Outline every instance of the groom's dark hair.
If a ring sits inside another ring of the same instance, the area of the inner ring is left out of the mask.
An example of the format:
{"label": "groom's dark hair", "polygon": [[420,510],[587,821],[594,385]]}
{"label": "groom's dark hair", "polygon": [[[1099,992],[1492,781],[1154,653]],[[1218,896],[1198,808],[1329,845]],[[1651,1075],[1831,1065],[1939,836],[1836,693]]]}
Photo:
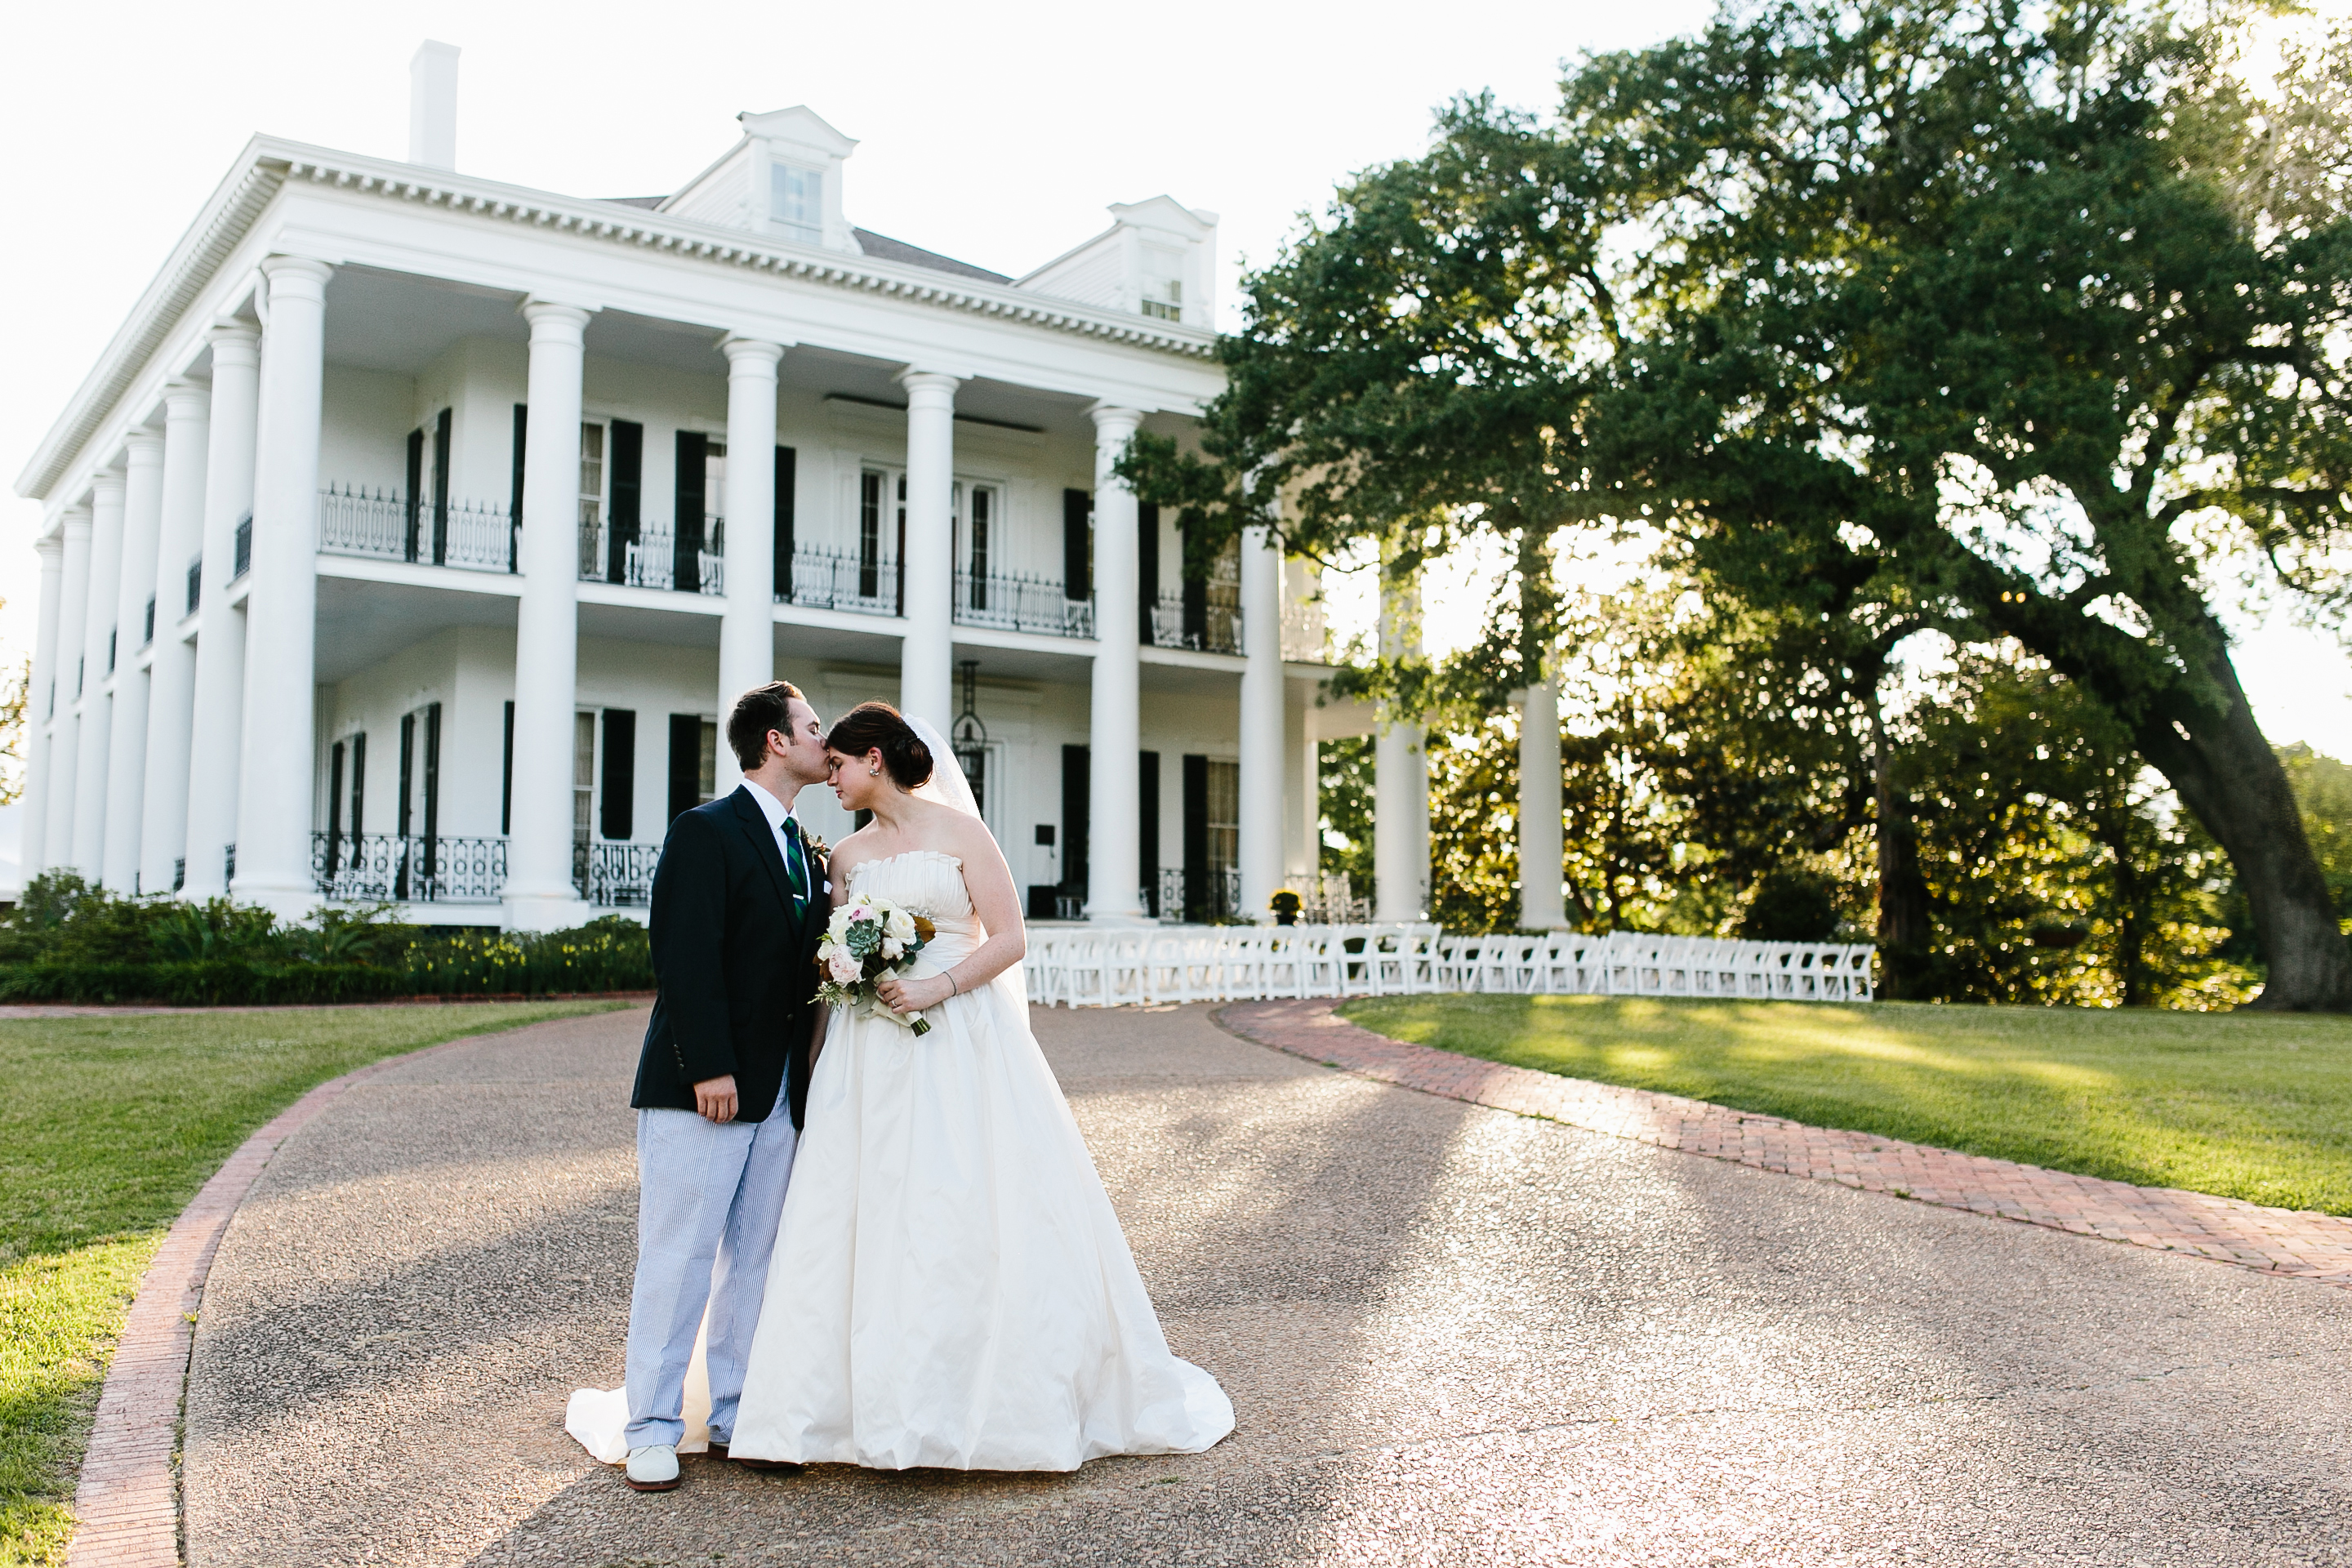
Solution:
{"label": "groom's dark hair", "polygon": [[778,680],[746,690],[737,700],[726,721],[728,742],[740,767],[746,773],[761,765],[767,753],[766,737],[772,730],[791,734],[791,721],[787,705],[790,700],[804,700],[801,690],[789,682]]}

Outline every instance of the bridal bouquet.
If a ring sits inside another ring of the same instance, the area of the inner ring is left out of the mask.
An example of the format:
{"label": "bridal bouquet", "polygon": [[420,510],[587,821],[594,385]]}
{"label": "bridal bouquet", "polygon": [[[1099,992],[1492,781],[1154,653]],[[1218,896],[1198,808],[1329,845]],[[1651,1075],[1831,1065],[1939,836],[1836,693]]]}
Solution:
{"label": "bridal bouquet", "polygon": [[815,998],[832,1006],[856,1010],[902,1025],[919,1037],[930,1027],[920,1013],[901,1014],[889,1009],[876,994],[875,983],[885,974],[903,973],[936,932],[931,921],[863,893],[834,912],[818,947],[817,961],[823,978]]}

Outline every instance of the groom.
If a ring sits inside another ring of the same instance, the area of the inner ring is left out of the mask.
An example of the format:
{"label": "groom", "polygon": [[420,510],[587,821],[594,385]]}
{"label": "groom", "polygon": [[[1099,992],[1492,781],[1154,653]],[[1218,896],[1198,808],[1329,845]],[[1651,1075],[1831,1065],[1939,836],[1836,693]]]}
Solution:
{"label": "groom", "polygon": [[821,722],[798,689],[780,680],[744,692],[727,719],[726,738],[745,775],[738,790],[676,817],[667,836],[650,898],[651,950],[658,987],[630,1102],[638,1112],[641,1235],[626,1345],[627,1484],[635,1490],[664,1491],[677,1487],[685,1380],[707,1303],[709,1309],[707,1355],[714,1449],[729,1442],[803,1116],[812,1058],[815,948],[829,915],[823,858],[812,855],[790,807],[800,788],[828,777]]}

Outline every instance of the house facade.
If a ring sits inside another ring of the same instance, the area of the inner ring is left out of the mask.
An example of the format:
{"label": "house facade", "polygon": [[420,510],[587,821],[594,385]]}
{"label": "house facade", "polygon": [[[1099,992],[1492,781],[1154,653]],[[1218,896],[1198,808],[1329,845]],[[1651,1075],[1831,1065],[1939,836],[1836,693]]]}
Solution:
{"label": "house facade", "polygon": [[[1034,917],[1121,921],[1251,914],[1317,861],[1317,742],[1370,729],[1370,714],[1321,699],[1328,657],[1312,575],[1253,532],[1205,575],[1187,579],[1178,531],[1119,484],[1111,466],[1139,429],[1185,438],[1223,381],[1213,353],[1215,217],[1165,198],[1114,207],[1108,230],[1023,278],[1007,278],[854,226],[843,196],[854,143],[805,108],[744,116],[733,147],[663,198],[576,199],[457,174],[429,101],[406,163],[258,138],[249,144],[38,449],[17,487],[46,505],[27,784],[25,873],[68,866],[118,891],[231,897],[298,916],[326,901],[393,901],[421,922],[549,930],[643,906],[667,821],[738,779],[717,727],[736,692],[777,677],[801,685],[824,718],[880,697],[949,731]],[[835,840],[852,828],[825,791],[800,800],[810,829]]]}

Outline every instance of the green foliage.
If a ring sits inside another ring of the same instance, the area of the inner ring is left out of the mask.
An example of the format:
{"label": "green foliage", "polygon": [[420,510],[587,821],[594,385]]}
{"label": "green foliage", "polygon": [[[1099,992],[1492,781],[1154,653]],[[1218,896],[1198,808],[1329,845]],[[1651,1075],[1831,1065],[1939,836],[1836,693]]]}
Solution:
{"label": "green foliage", "polygon": [[1325,874],[1346,874],[1356,889],[1369,889],[1374,883],[1374,739],[1368,736],[1323,741],[1318,746],[1320,827],[1319,869]]}
{"label": "green foliage", "polygon": [[1755,941],[1827,942],[1837,934],[1841,918],[1839,889],[1832,879],[1803,867],[1782,867],[1770,871],[1759,880],[1740,920],[1739,936]]}
{"label": "green foliage", "polygon": [[2280,756],[2296,796],[2305,833],[2327,884],[2340,919],[2352,930],[2352,765],[2320,754],[2307,745],[2298,743],[2281,748]]}
{"label": "green foliage", "polygon": [[71,871],[52,871],[33,879],[16,910],[0,917],[0,999],[102,1002],[142,1001],[196,1005],[348,1002],[405,995],[535,995],[652,989],[654,983],[646,929],[623,916],[608,916],[575,930],[543,934],[438,933],[388,919],[388,908],[322,910],[310,925],[279,925],[268,910],[216,899],[200,906],[175,903],[167,898],[123,899],[90,886]]}
{"label": "green foliage", "polygon": [[1496,720],[1454,734],[1432,734],[1428,739],[1432,857],[1431,917],[1450,931],[1483,933],[1513,930],[1519,903],[1515,839],[1517,805],[1517,742],[1503,721]]}
{"label": "green foliage", "polygon": [[465,933],[411,944],[406,955],[408,979],[418,993],[429,994],[550,994],[653,989],[655,984],[647,930],[625,917],[608,915],[581,928],[551,933]]}

